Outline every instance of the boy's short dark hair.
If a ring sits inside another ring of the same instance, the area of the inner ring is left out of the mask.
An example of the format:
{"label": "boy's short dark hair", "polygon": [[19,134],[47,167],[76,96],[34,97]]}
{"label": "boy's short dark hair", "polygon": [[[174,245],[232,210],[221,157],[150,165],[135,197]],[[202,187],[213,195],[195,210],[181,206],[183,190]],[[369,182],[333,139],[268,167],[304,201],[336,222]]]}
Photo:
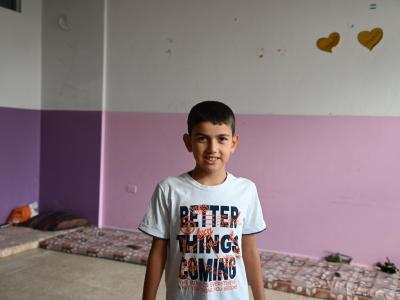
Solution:
{"label": "boy's short dark hair", "polygon": [[225,124],[231,127],[232,131],[232,134],[235,134],[235,117],[233,112],[230,107],[223,103],[218,101],[203,101],[193,106],[189,113],[187,121],[188,130],[189,136],[191,133],[193,128],[198,124],[202,122],[210,122],[214,124]]}

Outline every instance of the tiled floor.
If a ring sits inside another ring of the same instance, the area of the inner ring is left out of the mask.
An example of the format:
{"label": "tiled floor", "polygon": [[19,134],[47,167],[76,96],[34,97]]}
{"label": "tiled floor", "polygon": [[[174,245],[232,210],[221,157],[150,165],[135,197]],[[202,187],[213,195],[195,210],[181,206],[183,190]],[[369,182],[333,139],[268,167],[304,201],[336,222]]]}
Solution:
{"label": "tiled floor", "polygon": [[[325,261],[261,251],[261,257],[265,287],[270,289],[317,298],[344,300],[361,300],[365,299],[384,300],[400,300],[400,278],[398,274],[392,275],[380,272],[373,268],[354,266],[345,264],[329,263]],[[66,252],[106,258],[145,265],[152,239],[141,233],[118,230],[93,228],[85,228],[80,230],[52,238],[40,244],[42,248]]]}
{"label": "tiled floor", "polygon": [[[42,249],[34,249],[0,259],[0,300],[25,300],[29,299],[40,300],[108,300],[112,299],[121,300],[142,300],[143,283],[145,275],[145,265],[123,263],[107,259],[99,259],[81,255],[72,255],[57,251],[50,251]],[[270,289],[264,289],[266,300],[310,300],[309,297],[277,291]],[[157,291],[157,300],[166,300],[166,285],[163,277]],[[253,300],[250,288],[249,290],[249,299]]]}

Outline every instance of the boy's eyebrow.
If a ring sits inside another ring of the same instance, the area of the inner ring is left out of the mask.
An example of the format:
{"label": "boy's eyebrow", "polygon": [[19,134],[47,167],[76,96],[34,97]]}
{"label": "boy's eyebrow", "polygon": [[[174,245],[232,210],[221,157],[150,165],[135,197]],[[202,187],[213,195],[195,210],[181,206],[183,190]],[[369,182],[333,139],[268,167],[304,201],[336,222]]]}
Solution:
{"label": "boy's eyebrow", "polygon": [[[199,132],[201,133],[195,133],[194,135],[195,137],[199,136],[203,136],[208,137],[210,136],[206,134]],[[223,133],[221,134],[216,135],[219,137],[229,137],[230,135],[231,134]]]}
{"label": "boy's eyebrow", "polygon": [[208,135],[203,133],[195,133],[194,135],[195,137],[200,136],[204,136],[208,137]]}

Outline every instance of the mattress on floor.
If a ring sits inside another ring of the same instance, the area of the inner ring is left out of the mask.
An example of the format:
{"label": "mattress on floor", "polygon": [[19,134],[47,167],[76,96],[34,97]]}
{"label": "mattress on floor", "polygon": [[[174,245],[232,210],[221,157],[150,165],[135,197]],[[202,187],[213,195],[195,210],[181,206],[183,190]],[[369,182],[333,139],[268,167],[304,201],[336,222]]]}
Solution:
{"label": "mattress on floor", "polygon": [[[364,267],[330,262],[308,258],[264,251],[261,251],[260,256],[265,287],[284,292],[325,299],[370,300],[400,300],[400,274],[387,274],[380,272],[375,267]],[[74,232],[61,235],[40,242],[40,247],[60,251],[110,259],[139,264],[145,264],[151,245],[151,238],[142,233],[115,229],[102,229],[95,227],[85,227]]]}
{"label": "mattress on floor", "polygon": [[53,232],[43,231],[32,229],[27,227],[9,226],[0,229],[0,258],[15,254],[31,249],[38,248],[39,246],[39,242],[63,233],[61,232]]}
{"label": "mattress on floor", "polygon": [[152,239],[142,233],[130,231],[113,229],[108,229],[93,227],[86,227],[73,232],[57,236],[40,242],[40,247],[45,249],[54,250],[65,252],[115,260],[138,264],[146,264],[149,250],[150,250]]}

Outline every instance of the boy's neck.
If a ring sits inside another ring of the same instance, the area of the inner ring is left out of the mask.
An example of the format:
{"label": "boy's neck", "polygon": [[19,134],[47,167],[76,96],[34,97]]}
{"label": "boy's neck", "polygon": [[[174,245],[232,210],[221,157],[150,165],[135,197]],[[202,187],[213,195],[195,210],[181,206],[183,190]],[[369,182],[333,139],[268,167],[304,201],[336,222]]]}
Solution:
{"label": "boy's neck", "polygon": [[195,169],[191,171],[190,170],[189,174],[193,179],[203,185],[212,186],[218,185],[224,183],[227,177],[227,173],[226,171],[212,174],[208,173],[206,174],[199,171]]}

